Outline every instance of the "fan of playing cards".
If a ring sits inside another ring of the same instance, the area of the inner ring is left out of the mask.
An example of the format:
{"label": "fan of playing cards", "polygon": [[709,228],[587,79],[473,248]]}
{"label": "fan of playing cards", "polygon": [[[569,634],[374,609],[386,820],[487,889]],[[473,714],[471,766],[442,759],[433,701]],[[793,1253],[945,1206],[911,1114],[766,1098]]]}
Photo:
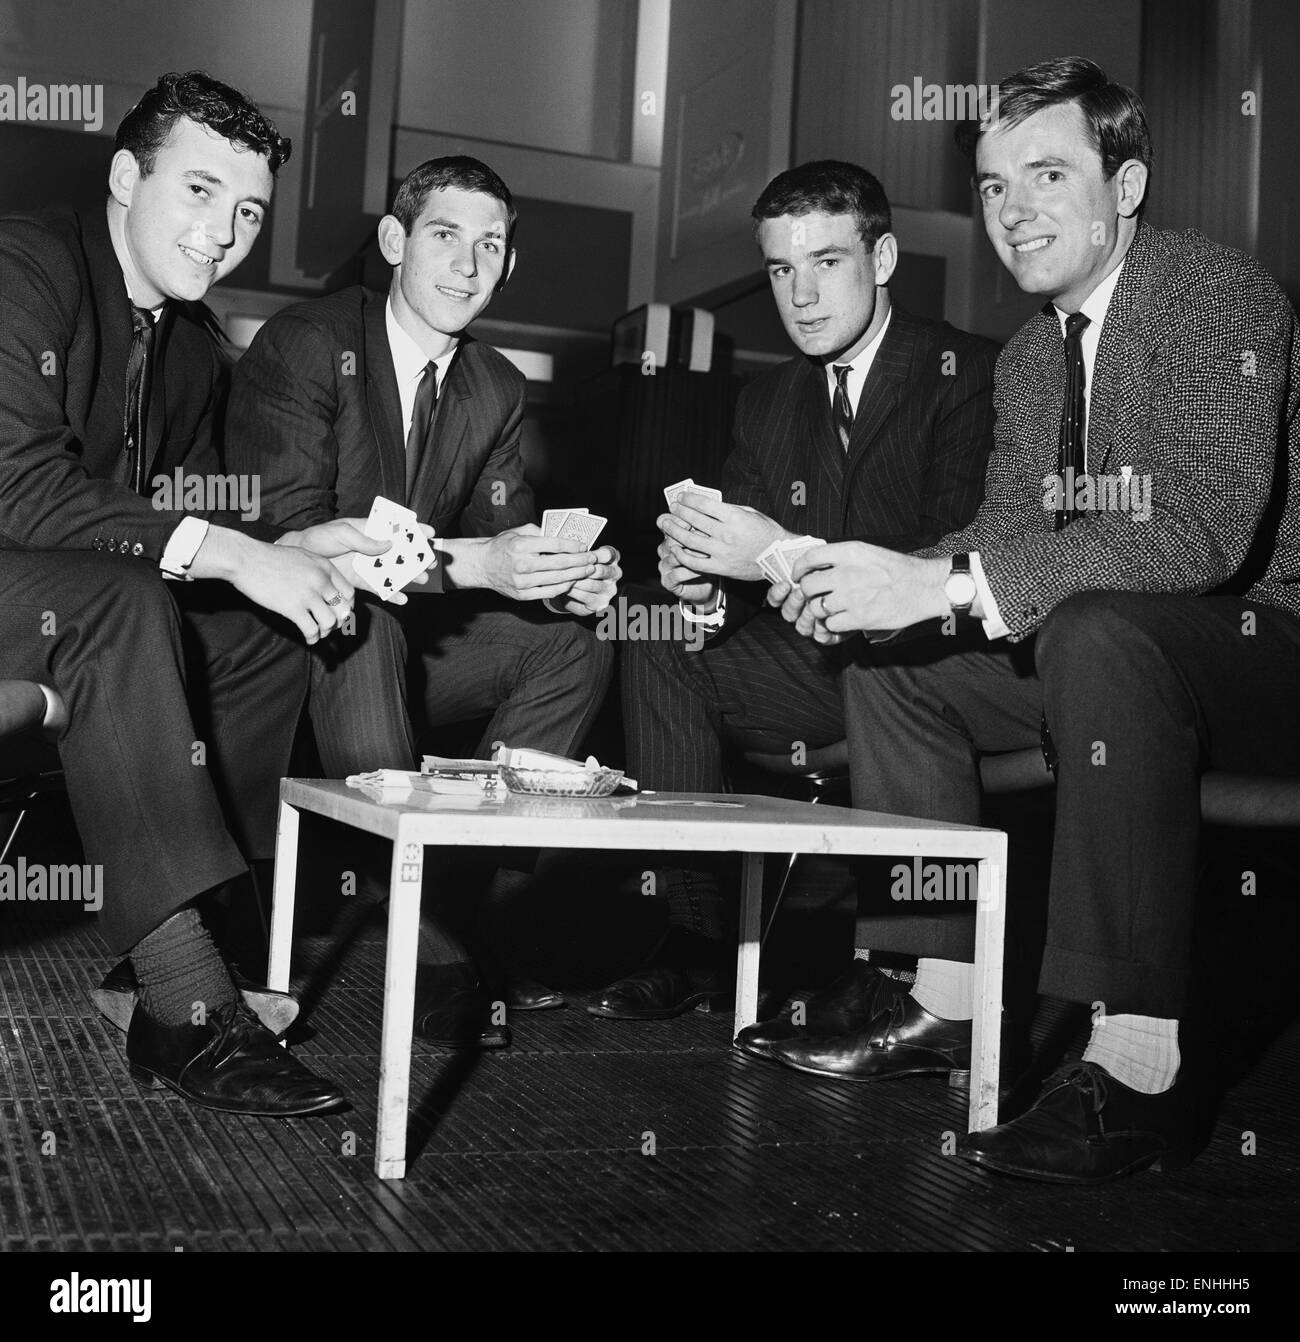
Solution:
{"label": "fan of playing cards", "polygon": [[416,512],[381,496],[375,499],[364,529],[366,535],[374,539],[393,541],[390,549],[380,556],[353,556],[353,571],[361,584],[389,602],[417,577],[437,563],[436,550],[419,525]]}
{"label": "fan of playing cards", "polygon": [[576,540],[584,544],[587,550],[592,549],[597,538],[607,523],[607,519],[590,513],[586,508],[573,509],[548,509],[543,513],[541,529],[544,536]]}

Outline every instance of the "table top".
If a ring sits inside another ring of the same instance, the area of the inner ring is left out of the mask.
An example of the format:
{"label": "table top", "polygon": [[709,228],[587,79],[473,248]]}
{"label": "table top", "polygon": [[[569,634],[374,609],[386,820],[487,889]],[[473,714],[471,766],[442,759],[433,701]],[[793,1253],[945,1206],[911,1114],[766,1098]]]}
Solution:
{"label": "table top", "polygon": [[339,780],[282,779],[281,801],[391,839],[434,845],[505,847],[640,849],[680,851],[793,852],[1006,859],[1006,835],[1001,831],[757,795],[654,792],[590,799],[505,794],[501,799],[403,791],[380,800]]}

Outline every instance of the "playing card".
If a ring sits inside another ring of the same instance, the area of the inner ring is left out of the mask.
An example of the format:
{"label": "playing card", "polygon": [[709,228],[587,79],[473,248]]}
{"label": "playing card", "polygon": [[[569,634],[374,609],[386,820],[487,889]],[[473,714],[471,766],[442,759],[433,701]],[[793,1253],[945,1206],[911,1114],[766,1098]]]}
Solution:
{"label": "playing card", "polygon": [[554,533],[557,538],[572,539],[582,542],[589,551],[606,524],[608,519],[589,513],[585,510],[574,510],[569,513],[558,530]]}
{"label": "playing card", "polygon": [[769,581],[774,584],[789,584],[789,577],[784,575],[776,559],[779,542],[773,542],[758,555],[755,561]]}
{"label": "playing card", "polygon": [[780,563],[788,572],[792,573],[794,562],[806,551],[826,544],[822,539],[806,535],[796,538],[789,538],[777,543],[777,550]]}
{"label": "playing card", "polygon": [[692,479],[687,478],[664,488],[664,494],[669,509],[681,494],[694,490],[695,486]]}
{"label": "playing card", "polygon": [[431,542],[416,525],[410,525],[397,531],[392,537],[393,543],[389,551],[379,556],[355,556],[353,562],[354,570],[362,583],[385,600],[390,600],[436,561],[436,553]]}
{"label": "playing card", "polygon": [[382,496],[376,496],[365,526],[365,534],[375,539],[391,539],[403,528],[413,527],[417,522],[417,513]]}
{"label": "playing card", "polygon": [[579,509],[548,509],[543,513],[541,529],[545,536],[555,536],[559,534],[561,528],[568,517],[573,514],[588,514],[589,510],[585,508]]}

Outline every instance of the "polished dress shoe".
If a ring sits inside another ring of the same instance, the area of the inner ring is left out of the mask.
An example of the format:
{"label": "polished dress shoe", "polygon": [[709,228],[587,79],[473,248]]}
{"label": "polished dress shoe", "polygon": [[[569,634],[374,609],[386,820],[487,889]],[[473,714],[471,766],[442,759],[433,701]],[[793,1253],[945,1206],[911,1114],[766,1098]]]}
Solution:
{"label": "polished dress shoe", "polygon": [[796,1070],[846,1080],[877,1080],[891,1077],[970,1070],[972,1022],[941,1019],[928,1013],[907,991],[894,996],[885,1010],[880,1011],[869,1024],[837,1038],[797,1038],[771,1044],[771,1057]]}
{"label": "polished dress shoe", "polygon": [[791,1011],[747,1027],[735,1037],[735,1047],[755,1057],[771,1059],[773,1044],[796,1038],[835,1038],[867,1025],[882,1011],[887,1009],[894,996],[907,992],[909,985],[885,974],[864,960],[854,959],[848,971],[803,1001],[802,1024],[796,1024],[798,1001]]}
{"label": "polished dress shoe", "polygon": [[240,1000],[217,1008],[203,1025],[164,1026],[155,1021],[137,1003],[127,1031],[126,1052],[133,1078],[150,1089],[168,1087],[197,1105],[232,1113],[282,1117],[318,1114],[342,1106],[345,1097],[334,1084],[319,1077],[294,1058]]}
{"label": "polished dress shoe", "polygon": [[462,1049],[487,1049],[509,1047],[512,1033],[507,1025],[494,1023],[493,1017],[496,1004],[482,986],[477,973],[471,965],[421,966],[417,973],[417,989],[413,1031],[417,1037],[443,1047]]}
{"label": "polished dress shoe", "polygon": [[[235,964],[229,967],[232,980],[244,1001],[265,1027],[278,1037],[283,1035],[299,1016],[299,1002],[288,993],[272,990],[247,978]],[[124,1032],[128,1030],[138,999],[138,986],[133,965],[128,957],[118,963],[90,993],[93,1004],[111,1023]]]}
{"label": "polished dress shoe", "polygon": [[711,1010],[727,1010],[734,1004],[734,978],[718,962],[725,954],[720,944],[678,927],[671,927],[646,967],[605,988],[596,1002],[586,1007],[589,1013],[602,1018],[632,1020],[655,1020],[672,1018],[696,1007]]}
{"label": "polished dress shoe", "polygon": [[532,1011],[552,1009],[563,1007],[567,1004],[563,995],[558,991],[545,986],[527,977],[515,975],[508,978],[504,990],[504,1001],[510,1011]]}
{"label": "polished dress shoe", "polygon": [[999,1173],[1055,1183],[1088,1185],[1101,1183],[1151,1166],[1164,1170],[1185,1165],[1191,1157],[1192,1140],[1186,1087],[1177,1084],[1167,1091],[1149,1096],[1126,1087],[1096,1063],[1076,1062],[1052,1075],[1034,1107],[1013,1121],[961,1137],[956,1152],[970,1162]]}

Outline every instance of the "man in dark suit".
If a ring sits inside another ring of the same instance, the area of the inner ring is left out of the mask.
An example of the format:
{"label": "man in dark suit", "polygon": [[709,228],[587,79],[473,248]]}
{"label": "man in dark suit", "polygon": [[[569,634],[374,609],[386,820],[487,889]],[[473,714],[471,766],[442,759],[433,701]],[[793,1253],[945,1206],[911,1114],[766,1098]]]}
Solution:
{"label": "man in dark suit", "polygon": [[201,300],[212,283],[241,262],[259,231],[288,143],[243,95],[201,73],[165,76],[128,114],[118,129],[105,206],[82,217],[63,210],[0,220],[0,639],[6,672],[54,685],[71,712],[57,743],[87,861],[104,869],[104,934],[115,953],[128,952],[140,992],[126,1042],[134,1074],[210,1107],[269,1114],[308,1114],[337,1105],[341,1094],[292,1059],[240,1001],[225,965],[199,919],[194,900],[246,873],[249,860],[272,856],[276,796],[306,684],[303,644],[330,632],[351,606],[352,585],[330,558],[380,550],[345,523],[303,531],[270,528],[225,511],[170,508],[151,482],[179,470],[204,494],[219,471],[211,433],[222,368]]}
{"label": "man in dark suit", "polygon": [[[975,823],[979,816],[978,753],[1035,745],[1046,726],[1059,780],[1042,992],[1094,1005],[1092,1035],[1082,1060],[1057,1073],[1025,1116],[963,1140],[961,1154],[987,1169],[1058,1182],[1092,1183],[1188,1154],[1199,1113],[1178,1029],[1188,1003],[1201,770],[1294,774],[1300,767],[1300,714],[1293,689],[1300,671],[1300,360],[1294,312],[1276,284],[1252,258],[1193,233],[1156,232],[1140,221],[1152,152],[1142,103],[1088,60],[1047,61],[1002,82],[997,121],[970,128],[985,225],[997,253],[1023,289],[1051,301],[1009,341],[997,369],[997,438],[983,505],[972,523],[914,557],[852,543],[809,553],[796,567],[784,614],[823,645],[857,629],[896,629],[942,614],[982,619],[988,646],[956,653],[933,647],[904,666],[856,669],[846,690],[856,804],[881,811]],[[920,954],[916,985],[863,1029],[839,1038],[794,1040],[774,1046],[779,1059],[812,1073],[867,1079],[968,1065],[971,1009],[971,918],[936,920],[922,927],[903,917],[892,939],[882,930],[873,944]]]}
{"label": "man in dark suit", "polygon": [[[387,295],[356,287],[286,309],[265,323],[235,371],[226,434],[228,465],[261,477],[262,509],[278,524],[298,527],[368,510],[377,495],[404,502],[436,530],[439,560],[422,597],[398,613],[376,600],[358,608],[355,632],[346,629],[313,656],[310,711],[323,765],[331,777],[385,767],[415,768],[411,714],[407,710],[408,658],[419,697],[415,718],[425,728],[491,715],[477,753],[486,757],[501,742],[569,755],[578,748],[603,700],[613,665],[611,648],[573,618],[596,613],[608,603],[620,575],[617,552],[540,534],[520,452],[526,380],[503,356],[465,333],[513,270],[516,211],[506,183],[478,159],[453,157],[428,161],[410,172],[378,228],[379,245],[393,272]],[[498,871],[478,912],[456,935],[426,919],[424,957],[442,971],[426,975],[416,1031],[443,1043],[500,1044],[509,1039],[499,1023],[485,1023],[493,991],[516,1010],[562,1004],[557,994],[517,978],[504,984],[489,943],[502,939],[498,923],[525,880],[519,871]],[[480,970],[492,992],[478,993]]]}
{"label": "man in dark suit", "polygon": [[[992,433],[991,387],[996,345],[941,323],[919,320],[892,304],[888,286],[898,255],[887,198],[874,176],[854,164],[821,160],[790,169],[769,183],[753,208],[756,235],[783,322],[800,355],[745,387],[736,410],[734,449],[724,466],[721,503],[689,493],[661,518],[660,576],[665,587],[681,599],[684,618],[713,635],[700,651],[688,641],[635,641],[623,648],[623,698],[630,769],[643,786],[672,790],[721,791],[724,740],[779,754],[826,745],[844,735],[840,680],[847,657],[799,638],[762,600],[757,556],[774,540],[807,533],[830,540],[859,538],[899,547],[920,547],[969,519],[978,505]],[[591,1011],[610,1018],[641,1019],[674,1015],[721,991],[735,899],[720,893],[716,872],[674,870],[658,874],[658,893],[668,899],[670,933],[647,967],[609,987]],[[872,981],[858,965],[831,994],[857,999]]]}

